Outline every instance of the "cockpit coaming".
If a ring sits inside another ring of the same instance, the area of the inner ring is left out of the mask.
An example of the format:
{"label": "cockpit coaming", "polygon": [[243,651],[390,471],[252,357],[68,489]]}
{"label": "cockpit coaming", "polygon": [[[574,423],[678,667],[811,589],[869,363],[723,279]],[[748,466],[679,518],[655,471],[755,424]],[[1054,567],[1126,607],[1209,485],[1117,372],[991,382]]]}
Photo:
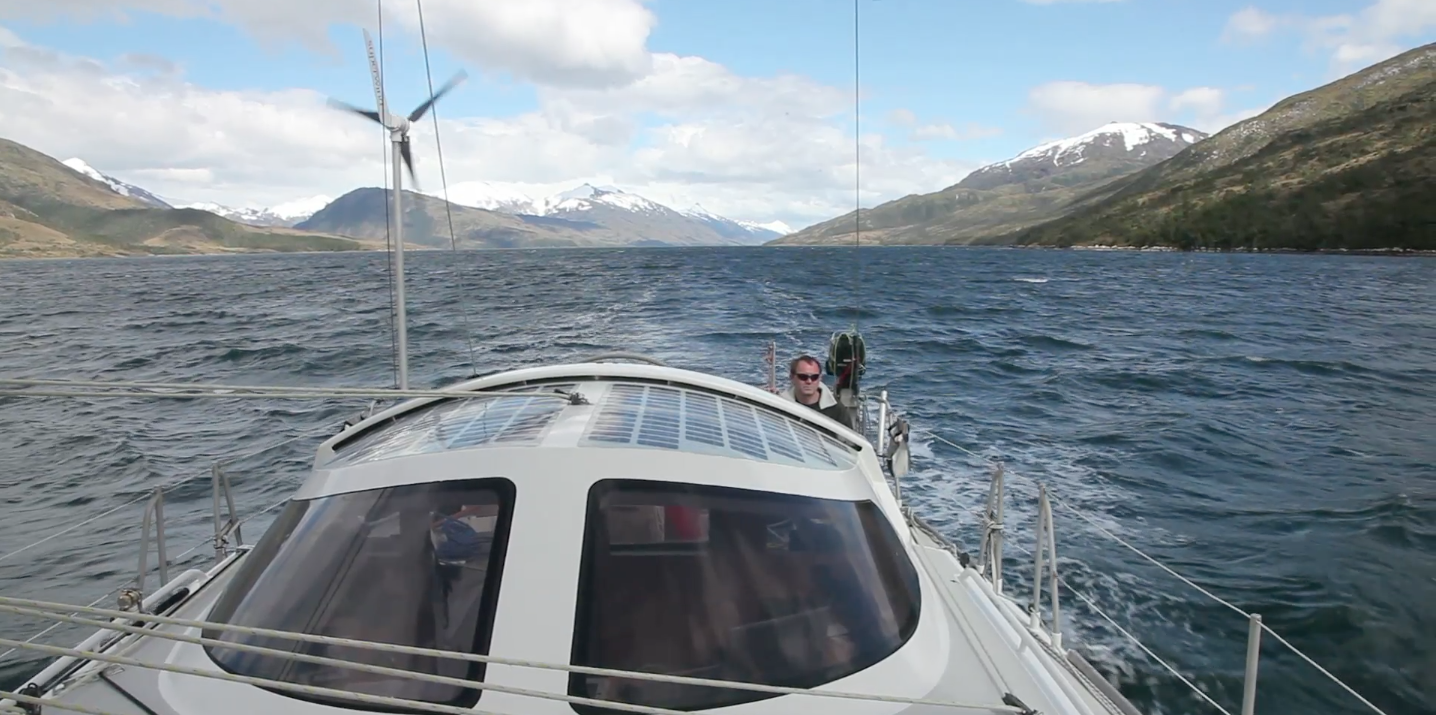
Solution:
{"label": "cockpit coaming", "polygon": [[[932,586],[913,564],[909,537],[869,445],[835,422],[756,388],[688,371],[620,365],[587,365],[537,369],[531,380],[481,388],[504,391],[502,396],[437,400],[379,414],[321,446],[313,475],[242,564],[209,616],[214,621],[521,659],[805,688],[869,677],[875,682],[932,677],[946,639],[918,630]],[[476,680],[681,710],[700,710],[770,700],[769,693],[496,666],[289,642],[215,631],[209,637]],[[206,649],[217,666],[240,674],[462,707],[497,703],[504,694],[304,663],[213,646]],[[580,713],[608,711],[573,704]]]}

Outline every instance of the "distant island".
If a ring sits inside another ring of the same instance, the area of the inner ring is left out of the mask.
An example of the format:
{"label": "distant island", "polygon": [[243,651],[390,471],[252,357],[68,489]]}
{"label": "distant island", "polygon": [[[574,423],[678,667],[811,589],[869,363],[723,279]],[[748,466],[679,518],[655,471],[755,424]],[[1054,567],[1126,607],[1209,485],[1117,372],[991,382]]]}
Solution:
{"label": "distant island", "polygon": [[[1005,162],[978,169],[955,185],[930,194],[909,196],[859,212],[861,243],[887,245],[1009,245],[1039,247],[1160,247],[1181,250],[1436,250],[1436,43],[1417,48],[1313,90],[1287,98],[1259,116],[1237,123],[1210,137],[1170,124],[1112,124],[1084,135],[1037,147]],[[769,245],[852,245],[856,218],[850,213],[772,241]]]}

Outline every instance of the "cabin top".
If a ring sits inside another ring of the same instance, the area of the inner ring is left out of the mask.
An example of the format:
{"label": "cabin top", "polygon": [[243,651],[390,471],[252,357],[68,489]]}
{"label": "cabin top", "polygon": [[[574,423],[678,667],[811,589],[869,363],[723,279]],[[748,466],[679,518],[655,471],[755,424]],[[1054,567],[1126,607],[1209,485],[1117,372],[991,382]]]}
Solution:
{"label": "cabin top", "polygon": [[578,381],[557,379],[511,388],[515,392],[491,397],[469,397],[434,401],[406,412],[329,447],[334,456],[322,465],[328,469],[416,454],[491,447],[556,447],[664,449],[829,470],[849,469],[855,464],[859,450],[834,438],[831,429],[821,429],[783,411],[730,394],[688,385],[654,383],[619,377]]}
{"label": "cabin top", "polygon": [[[929,691],[931,674],[914,678],[914,664],[944,659],[941,608],[922,608],[932,584],[915,567],[912,540],[870,446],[858,434],[815,411],[754,387],[686,371],[650,366],[591,364],[508,372],[460,388],[503,391],[492,396],[414,400],[374,416],[323,444],[312,475],[227,583],[209,615],[216,622],[554,662],[800,687],[848,680],[847,686]],[[206,657],[230,673],[464,707],[482,702],[477,689],[362,675],[209,645]],[[494,671],[492,675],[532,689],[555,688],[577,696],[684,709],[706,709],[766,700],[771,694],[641,681],[615,676]],[[412,670],[487,680],[482,665],[415,659]],[[262,638],[215,632],[212,637],[248,644]]]}

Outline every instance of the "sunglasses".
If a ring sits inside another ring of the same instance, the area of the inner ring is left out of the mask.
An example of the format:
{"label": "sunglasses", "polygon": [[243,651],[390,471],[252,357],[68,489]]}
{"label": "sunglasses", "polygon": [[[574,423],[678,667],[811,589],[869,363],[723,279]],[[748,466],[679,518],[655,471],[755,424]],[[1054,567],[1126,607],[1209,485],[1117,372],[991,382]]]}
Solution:
{"label": "sunglasses", "polygon": [[793,373],[793,377],[794,377],[802,381],[807,381],[811,382],[820,380],[821,374],[799,373]]}

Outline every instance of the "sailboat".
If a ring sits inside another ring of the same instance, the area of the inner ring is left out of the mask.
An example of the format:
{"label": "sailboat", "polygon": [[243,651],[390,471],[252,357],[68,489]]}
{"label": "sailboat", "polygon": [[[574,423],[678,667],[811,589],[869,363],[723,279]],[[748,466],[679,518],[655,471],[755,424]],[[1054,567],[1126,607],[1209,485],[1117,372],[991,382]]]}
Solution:
{"label": "sailboat", "polygon": [[[244,544],[225,472],[213,470],[215,561],[168,577],[161,493],[146,508],[142,556],[154,525],[162,583],[146,592],[144,555],[138,577],[110,609],[0,596],[0,611],[92,627],[93,634],[69,648],[0,639],[55,658],[14,692],[0,692],[0,708],[47,715],[318,715],[347,712],[558,714],[723,712],[758,715],[801,712],[928,715],[957,712],[1063,715],[1137,715],[1140,711],[1063,638],[1051,504],[1041,489],[1031,599],[1010,592],[1004,581],[1004,471],[997,464],[988,494],[973,496],[983,515],[984,537],[975,555],[949,540],[905,504],[902,487],[910,466],[910,427],[886,393],[863,389],[868,347],[857,329],[834,333],[824,367],[853,418],[845,423],[776,393],[776,358],[770,345],[767,388],[625,352],[502,371],[434,390],[409,390],[401,262],[398,279],[399,390],[379,393],[404,400],[360,417],[317,445],[309,475],[255,544]],[[370,42],[378,110],[356,110],[386,126],[394,147],[394,232],[400,229],[401,160],[410,163],[407,129],[452,83],[407,117],[388,114]],[[245,395],[356,396],[366,391],[170,385],[146,386],[225,398]],[[1255,649],[1249,655],[1246,713],[1255,687]],[[46,381],[5,380],[23,387]]]}

